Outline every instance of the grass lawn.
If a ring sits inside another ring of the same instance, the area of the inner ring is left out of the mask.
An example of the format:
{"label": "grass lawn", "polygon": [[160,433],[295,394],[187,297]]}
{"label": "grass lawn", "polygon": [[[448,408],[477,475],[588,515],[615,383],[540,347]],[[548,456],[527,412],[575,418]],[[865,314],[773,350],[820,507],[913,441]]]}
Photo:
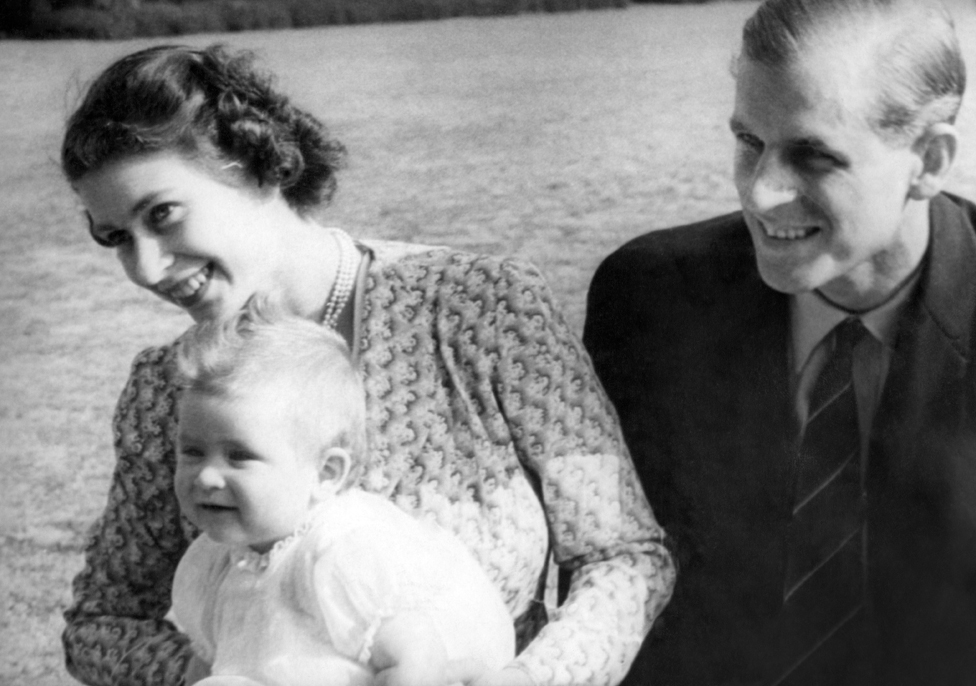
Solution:
{"label": "grass lawn", "polygon": [[[323,222],[343,226],[355,236],[386,237],[519,255],[541,266],[576,330],[582,327],[586,286],[601,257],[641,232],[735,209],[731,178],[732,139],[726,124],[733,101],[728,67],[742,22],[755,6],[752,2],[719,2],[705,5],[639,5],[626,10],[188,37],[185,42],[202,45],[217,40],[257,50],[297,102],[324,118],[352,153],[335,204],[323,212]],[[73,683],[62,667],[59,636],[71,578],[80,568],[84,531],[102,508],[112,466],[110,415],[131,359],[145,345],[166,341],[188,325],[187,317],[128,284],[111,254],[88,240],[74,197],[60,177],[57,160],[62,124],[85,82],[112,59],[151,43],[144,40],[115,43],[1,41],[0,55],[0,481],[0,684],[42,686]],[[950,189],[976,199],[976,105],[970,96],[960,122],[964,143]],[[962,37],[976,36],[976,6],[969,0],[955,4]],[[965,45],[971,74],[976,75],[976,42]]]}

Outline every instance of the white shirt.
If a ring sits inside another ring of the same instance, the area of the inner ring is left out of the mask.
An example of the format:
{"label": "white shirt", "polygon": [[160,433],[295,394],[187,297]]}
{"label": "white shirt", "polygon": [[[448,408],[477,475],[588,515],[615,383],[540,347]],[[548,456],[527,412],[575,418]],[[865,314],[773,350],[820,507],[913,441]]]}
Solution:
{"label": "white shirt", "polygon": [[[891,361],[898,320],[916,287],[918,277],[917,273],[890,299],[877,308],[857,315],[869,333],[854,349],[854,384],[857,403],[862,456],[866,455],[872,423],[878,408]],[[830,353],[832,341],[824,340],[834,328],[851,314],[832,305],[814,291],[791,296],[790,307],[792,337],[791,366],[796,416],[801,427],[805,425],[809,410],[809,397],[814,384]]]}

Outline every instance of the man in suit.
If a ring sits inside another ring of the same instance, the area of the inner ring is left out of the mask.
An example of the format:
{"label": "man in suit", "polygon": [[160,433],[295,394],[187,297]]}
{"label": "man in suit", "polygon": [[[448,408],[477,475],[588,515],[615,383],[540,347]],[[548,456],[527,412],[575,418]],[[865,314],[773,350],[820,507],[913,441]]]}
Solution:
{"label": "man in suit", "polygon": [[656,515],[669,533],[679,568],[675,596],[645,642],[627,684],[817,684],[975,684],[976,667],[976,205],[941,192],[958,146],[954,120],[964,91],[964,67],[951,20],[943,7],[918,0],[766,0],[747,22],[735,68],[736,92],[730,128],[736,139],[734,175],[742,211],[692,225],[648,233],[625,244],[602,263],[591,286],[584,340],[614,404]]}

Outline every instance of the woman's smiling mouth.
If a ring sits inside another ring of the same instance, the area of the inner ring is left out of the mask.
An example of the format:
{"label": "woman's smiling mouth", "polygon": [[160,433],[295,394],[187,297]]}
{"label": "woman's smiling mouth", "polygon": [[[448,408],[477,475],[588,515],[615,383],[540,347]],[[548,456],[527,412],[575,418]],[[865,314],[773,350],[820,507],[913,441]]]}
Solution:
{"label": "woman's smiling mouth", "polygon": [[157,288],[157,292],[165,298],[183,308],[188,308],[196,304],[203,295],[213,273],[213,264],[209,263],[198,271],[187,278],[169,286]]}

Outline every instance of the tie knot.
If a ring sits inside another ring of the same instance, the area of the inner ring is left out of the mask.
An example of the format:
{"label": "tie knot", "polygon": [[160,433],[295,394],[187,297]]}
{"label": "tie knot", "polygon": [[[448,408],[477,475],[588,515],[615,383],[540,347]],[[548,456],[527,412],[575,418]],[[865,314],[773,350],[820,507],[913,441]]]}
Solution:
{"label": "tie knot", "polygon": [[858,317],[851,317],[847,318],[835,327],[834,332],[835,345],[834,350],[834,355],[844,355],[849,354],[853,349],[868,333],[866,328]]}
{"label": "tie knot", "polygon": [[[853,351],[855,347],[868,333],[860,319],[856,317],[849,317],[832,329],[833,346],[826,358],[824,365],[810,393],[810,409],[811,415],[818,413],[825,404],[831,401],[844,389],[852,383],[853,363],[854,358]],[[824,344],[829,345],[829,340],[825,337]]]}

